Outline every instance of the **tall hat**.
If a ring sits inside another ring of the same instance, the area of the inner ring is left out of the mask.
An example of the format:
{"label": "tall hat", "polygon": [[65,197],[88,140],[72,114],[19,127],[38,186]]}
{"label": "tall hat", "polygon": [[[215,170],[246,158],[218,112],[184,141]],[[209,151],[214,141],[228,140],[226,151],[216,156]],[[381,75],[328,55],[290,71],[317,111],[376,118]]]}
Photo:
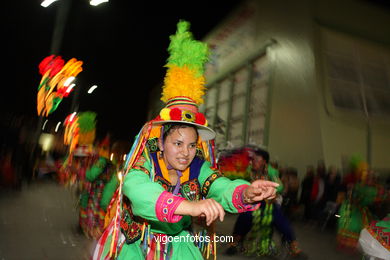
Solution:
{"label": "tall hat", "polygon": [[168,68],[165,77],[161,100],[165,103],[165,107],[160,112],[158,116],[152,121],[153,125],[157,125],[171,122],[186,123],[196,126],[199,134],[203,141],[211,140],[215,138],[215,133],[212,129],[208,127],[208,123],[203,113],[199,112],[199,107],[203,102],[203,97],[205,90],[204,66],[208,59],[209,52],[207,44],[193,39],[192,33],[189,31],[190,23],[186,21],[180,21],[177,26],[177,31],[175,35],[170,36],[171,41],[168,50],[170,54],[167,64],[164,66]]}

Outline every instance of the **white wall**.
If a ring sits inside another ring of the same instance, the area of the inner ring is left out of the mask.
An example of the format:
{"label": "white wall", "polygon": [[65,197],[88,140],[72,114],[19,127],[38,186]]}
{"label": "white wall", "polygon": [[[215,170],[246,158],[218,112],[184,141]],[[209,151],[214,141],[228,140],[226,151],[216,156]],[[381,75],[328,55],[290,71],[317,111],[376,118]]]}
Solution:
{"label": "white wall", "polygon": [[[366,122],[364,116],[356,116],[346,113],[330,113],[325,103],[327,96],[322,66],[320,37],[318,33],[320,26],[328,26],[361,35],[366,35],[370,40],[389,42],[390,29],[384,28],[383,24],[390,24],[390,15],[382,9],[360,1],[327,1],[323,0],[313,1],[304,0],[298,1],[263,1],[249,0],[244,4],[243,9],[249,6],[254,12],[253,32],[254,36],[245,35],[246,49],[221,67],[217,73],[209,75],[208,80],[213,80],[233,67],[243,62],[272,38],[277,42],[268,49],[267,54],[273,65],[273,72],[270,83],[271,96],[269,101],[271,105],[269,116],[268,137],[268,147],[272,158],[278,160],[284,166],[297,167],[301,178],[304,174],[308,164],[316,165],[318,160],[324,160],[327,166],[334,165],[342,169],[343,158],[358,154],[364,158],[367,154],[367,135]],[[385,149],[390,146],[389,132],[390,128],[385,119],[380,121],[374,120],[371,127],[372,131],[372,167],[377,168],[390,168],[390,160]],[[211,38],[238,13],[240,9],[235,11],[208,35],[206,39]],[[361,18],[365,15],[379,19],[370,21]],[[253,41],[252,47],[248,48],[250,41]]]}

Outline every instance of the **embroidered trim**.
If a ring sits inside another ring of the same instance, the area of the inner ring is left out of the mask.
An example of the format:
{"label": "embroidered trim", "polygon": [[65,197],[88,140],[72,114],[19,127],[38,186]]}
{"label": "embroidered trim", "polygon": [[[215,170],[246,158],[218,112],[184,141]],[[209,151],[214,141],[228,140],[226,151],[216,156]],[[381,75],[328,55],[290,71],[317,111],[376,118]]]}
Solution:
{"label": "embroidered trim", "polygon": [[202,187],[202,193],[203,197],[207,198],[208,193],[213,182],[218,178],[223,176],[224,175],[220,172],[216,170],[216,171],[207,178]]}
{"label": "embroidered trim", "polygon": [[176,209],[183,200],[186,200],[183,198],[178,196],[174,196],[171,192],[164,191],[159,197],[157,201],[155,209],[157,218],[159,219],[159,221],[167,222],[171,223],[175,223],[181,220],[183,216],[174,214],[174,213]]}
{"label": "embroidered trim", "polygon": [[146,174],[149,175],[150,173],[147,169],[141,166],[135,166],[131,168],[134,169],[142,171]]}
{"label": "embroidered trim", "polygon": [[121,231],[125,238],[126,243],[129,244],[133,243],[141,238],[142,234],[142,227],[145,223],[146,222],[143,218],[136,217],[133,215],[129,200],[125,197],[123,201],[122,215],[120,221],[120,227]]}
{"label": "embroidered trim", "polygon": [[138,159],[134,165],[134,166],[143,167],[143,166],[146,161],[146,159],[142,154]]}
{"label": "embroidered trim", "polygon": [[232,202],[234,206],[238,211],[238,213],[240,213],[248,211],[253,211],[259,208],[260,207],[260,203],[252,204],[245,204],[243,200],[243,191],[250,185],[244,184],[236,187],[233,193]]}
{"label": "embroidered trim", "polygon": [[147,144],[146,144],[148,148],[151,153],[155,153],[155,152],[159,151],[158,144],[158,139],[159,138],[156,137],[148,139]]}

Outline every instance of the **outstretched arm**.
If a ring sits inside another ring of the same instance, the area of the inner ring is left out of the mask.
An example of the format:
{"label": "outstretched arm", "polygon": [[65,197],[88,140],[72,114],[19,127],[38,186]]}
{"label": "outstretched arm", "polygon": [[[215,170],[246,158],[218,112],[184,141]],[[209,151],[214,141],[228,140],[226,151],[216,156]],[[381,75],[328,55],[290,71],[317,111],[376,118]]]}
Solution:
{"label": "outstretched arm", "polygon": [[264,200],[269,200],[275,198],[277,189],[276,189],[279,185],[278,183],[269,181],[261,180],[256,180],[243,191],[243,201],[248,204],[255,203]]}

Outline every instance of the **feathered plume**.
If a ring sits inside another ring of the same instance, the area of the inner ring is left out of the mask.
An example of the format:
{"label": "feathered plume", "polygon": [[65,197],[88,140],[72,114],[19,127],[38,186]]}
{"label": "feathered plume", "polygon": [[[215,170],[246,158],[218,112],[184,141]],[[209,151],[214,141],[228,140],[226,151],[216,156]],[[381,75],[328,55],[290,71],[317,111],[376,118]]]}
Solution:
{"label": "feathered plume", "polygon": [[199,41],[194,40],[191,31],[189,33],[190,23],[186,21],[180,21],[177,27],[177,31],[175,35],[170,36],[171,41],[168,50],[170,54],[167,65],[165,65],[168,69],[164,81],[162,96],[161,100],[166,103],[170,99],[174,97],[183,96],[191,98],[198,104],[202,104],[205,91],[205,79],[203,75],[205,63],[208,61],[209,52],[207,44]]}

